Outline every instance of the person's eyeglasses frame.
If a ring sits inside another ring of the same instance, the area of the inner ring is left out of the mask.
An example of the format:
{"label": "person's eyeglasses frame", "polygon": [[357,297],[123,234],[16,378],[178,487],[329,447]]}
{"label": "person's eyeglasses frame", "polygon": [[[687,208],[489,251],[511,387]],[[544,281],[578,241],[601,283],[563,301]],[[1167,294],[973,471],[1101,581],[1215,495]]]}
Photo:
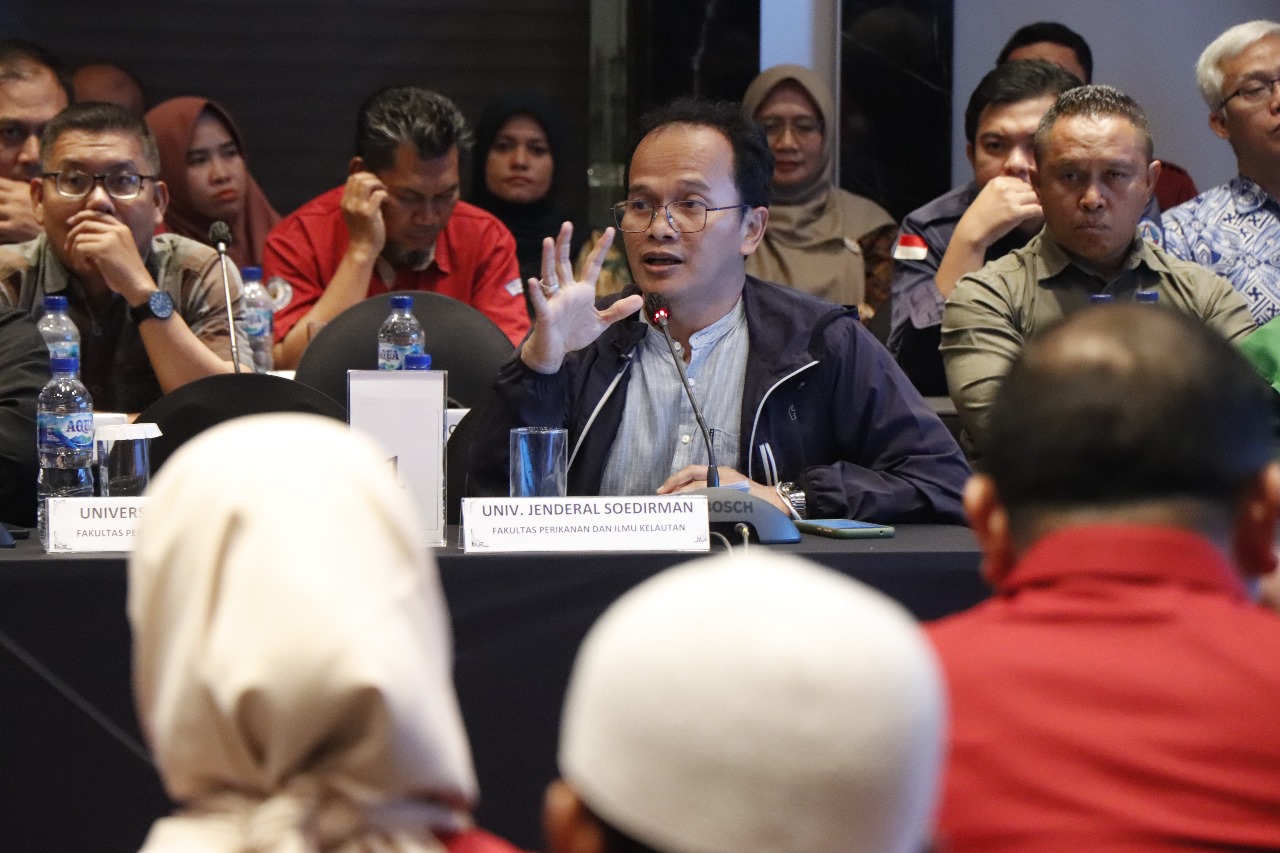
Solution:
{"label": "person's eyeglasses frame", "polygon": [[[711,207],[699,200],[679,200],[660,205],[651,205],[650,218],[644,228],[623,228],[622,221],[631,206],[637,202],[650,204],[641,200],[627,200],[612,205],[615,223],[621,233],[645,233],[652,227],[659,209],[663,211],[669,225],[678,233],[697,233],[705,229],[709,213],[718,211],[748,209],[752,206],[743,203],[727,206]],[[703,210],[702,223],[698,228],[688,229],[680,227],[671,213],[671,205],[678,205],[677,209],[683,207],[690,210],[699,208]]]}
{"label": "person's eyeglasses frame", "polygon": [[[130,201],[140,197],[146,180],[157,181],[160,175],[146,175],[132,172],[88,173],[78,170],[59,170],[42,173],[42,179],[53,179],[57,193],[65,198],[76,200],[83,199],[91,195],[95,186],[100,183],[108,196],[116,201]],[[82,175],[92,179],[87,189],[79,194],[71,191],[63,185],[62,175]],[[107,183],[109,179],[126,178],[137,178],[136,190],[131,195],[123,195],[113,191]]]}
{"label": "person's eyeglasses frame", "polygon": [[[1224,109],[1229,101],[1240,96],[1245,104],[1250,107],[1260,106],[1275,95],[1277,84],[1280,84],[1280,76],[1269,80],[1253,79],[1246,82],[1235,91],[1222,99],[1220,109]],[[1256,84],[1260,84],[1263,88],[1258,90],[1256,96],[1246,95],[1245,90]]]}

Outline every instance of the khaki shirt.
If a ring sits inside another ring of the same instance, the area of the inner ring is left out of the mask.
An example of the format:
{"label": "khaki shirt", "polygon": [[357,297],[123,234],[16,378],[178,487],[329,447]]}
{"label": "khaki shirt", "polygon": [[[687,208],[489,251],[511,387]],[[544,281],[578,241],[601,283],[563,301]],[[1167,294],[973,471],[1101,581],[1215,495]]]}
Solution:
{"label": "khaki shirt", "polygon": [[[80,283],[49,248],[45,234],[29,242],[0,248],[0,304],[21,308],[37,318],[41,313],[44,295],[66,295],[69,315],[81,335],[81,377],[93,398],[95,410],[137,413],[163,395],[142,340],[123,299],[116,295],[104,311],[94,313],[86,302]],[[173,297],[175,311],[206,346],[223,360],[231,361],[231,349],[218,255],[212,248],[179,235],[165,234],[154,237],[145,265],[158,287]],[[249,371],[253,370],[251,349],[241,323],[240,277],[234,264],[227,264],[241,362]]]}
{"label": "khaki shirt", "polygon": [[1179,260],[1137,236],[1120,274],[1109,282],[1078,264],[1043,230],[1026,245],[961,278],[944,308],[940,346],[950,390],[972,449],[981,440],[989,409],[1003,379],[1027,341],[1069,313],[1088,307],[1092,293],[1107,293],[1117,301],[1132,301],[1137,290],[1156,290],[1161,305],[1197,316],[1230,340],[1239,340],[1256,328],[1246,302],[1227,280],[1194,263]]}

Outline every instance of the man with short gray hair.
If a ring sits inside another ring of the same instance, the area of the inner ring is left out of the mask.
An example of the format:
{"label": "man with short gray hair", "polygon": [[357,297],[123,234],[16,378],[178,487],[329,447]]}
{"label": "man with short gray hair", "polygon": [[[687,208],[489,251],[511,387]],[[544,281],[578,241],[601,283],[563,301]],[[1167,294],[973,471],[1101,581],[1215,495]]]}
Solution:
{"label": "man with short gray hair", "polygon": [[1108,85],[1088,85],[1064,92],[1044,115],[1034,137],[1036,168],[1032,179],[1044,216],[1044,229],[1025,246],[961,278],[944,309],[941,347],[950,390],[969,440],[980,444],[992,399],[1025,342],[1065,315],[1087,306],[1094,297],[1117,301],[1134,301],[1140,293],[1162,305],[1195,316],[1230,340],[1241,338],[1255,329],[1245,301],[1227,281],[1195,264],[1176,259],[1139,235],[1138,226],[1161,165],[1153,157],[1151,132],[1143,110],[1131,97]]}
{"label": "man with short gray hair", "polygon": [[1230,144],[1237,158],[1238,176],[1163,214],[1165,248],[1176,256],[1202,264],[1228,279],[1245,297],[1259,326],[1280,315],[1280,22],[1257,20],[1231,27],[1207,46],[1196,64],[1197,85],[1209,109],[1209,124],[1213,132]]}
{"label": "man with short gray hair", "polygon": [[459,200],[461,154],[471,143],[471,133],[460,111],[448,98],[420,87],[400,86],[379,90],[362,105],[357,121],[356,154],[350,162],[347,182],[307,203],[276,225],[267,237],[263,259],[264,275],[283,296],[275,314],[275,362],[278,368],[294,368],[308,342],[308,325],[324,324],[365,298],[390,291],[430,291],[458,299],[485,313],[516,344],[530,328],[512,235],[495,216]]}

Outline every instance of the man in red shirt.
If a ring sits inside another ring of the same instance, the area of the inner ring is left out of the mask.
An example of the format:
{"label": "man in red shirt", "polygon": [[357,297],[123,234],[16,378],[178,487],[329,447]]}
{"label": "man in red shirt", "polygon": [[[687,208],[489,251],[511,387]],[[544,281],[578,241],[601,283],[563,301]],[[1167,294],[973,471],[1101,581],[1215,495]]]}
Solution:
{"label": "man in red shirt", "polygon": [[1129,304],[1086,309],[1030,342],[1000,390],[984,440],[984,471],[966,486],[965,506],[985,555],[984,570],[996,589],[992,600],[928,626],[945,671],[950,696],[952,741],[938,826],[939,847],[951,851],[1018,851],[1280,849],[1280,618],[1252,602],[1247,579],[1274,570],[1273,538],[1280,511],[1280,468],[1271,459],[1271,393],[1230,344],[1197,321],[1161,308]]}
{"label": "man in red shirt", "polygon": [[310,201],[276,225],[269,234],[264,250],[263,273],[279,296],[275,319],[275,363],[278,368],[294,368],[309,340],[308,326],[322,325],[365,298],[389,291],[425,290],[456,298],[484,312],[517,345],[529,328],[512,235],[494,216],[459,200],[459,150],[470,143],[470,132],[459,109],[447,98],[416,86],[383,88],[364,103],[357,119],[357,153],[350,163],[348,182]]}

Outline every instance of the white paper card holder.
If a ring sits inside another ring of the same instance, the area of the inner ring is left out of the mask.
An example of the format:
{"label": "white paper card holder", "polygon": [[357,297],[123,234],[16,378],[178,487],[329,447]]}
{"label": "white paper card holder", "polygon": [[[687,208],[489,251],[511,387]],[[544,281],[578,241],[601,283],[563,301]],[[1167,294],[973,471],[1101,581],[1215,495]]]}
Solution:
{"label": "white paper card holder", "polygon": [[706,552],[709,548],[708,505],[704,495],[537,498],[466,498],[462,499],[463,547],[466,552],[629,551],[657,551]]}
{"label": "white paper card holder", "polygon": [[131,552],[135,547],[136,528],[145,510],[149,499],[145,497],[86,497],[82,498],[48,498],[48,541],[44,544],[49,553],[85,552]]}
{"label": "white paper card holder", "polygon": [[440,546],[445,543],[445,488],[446,371],[383,371],[353,370],[348,372],[348,396],[351,427],[367,433],[385,449],[387,461],[401,485],[412,494],[420,510],[419,531],[422,545]]}

